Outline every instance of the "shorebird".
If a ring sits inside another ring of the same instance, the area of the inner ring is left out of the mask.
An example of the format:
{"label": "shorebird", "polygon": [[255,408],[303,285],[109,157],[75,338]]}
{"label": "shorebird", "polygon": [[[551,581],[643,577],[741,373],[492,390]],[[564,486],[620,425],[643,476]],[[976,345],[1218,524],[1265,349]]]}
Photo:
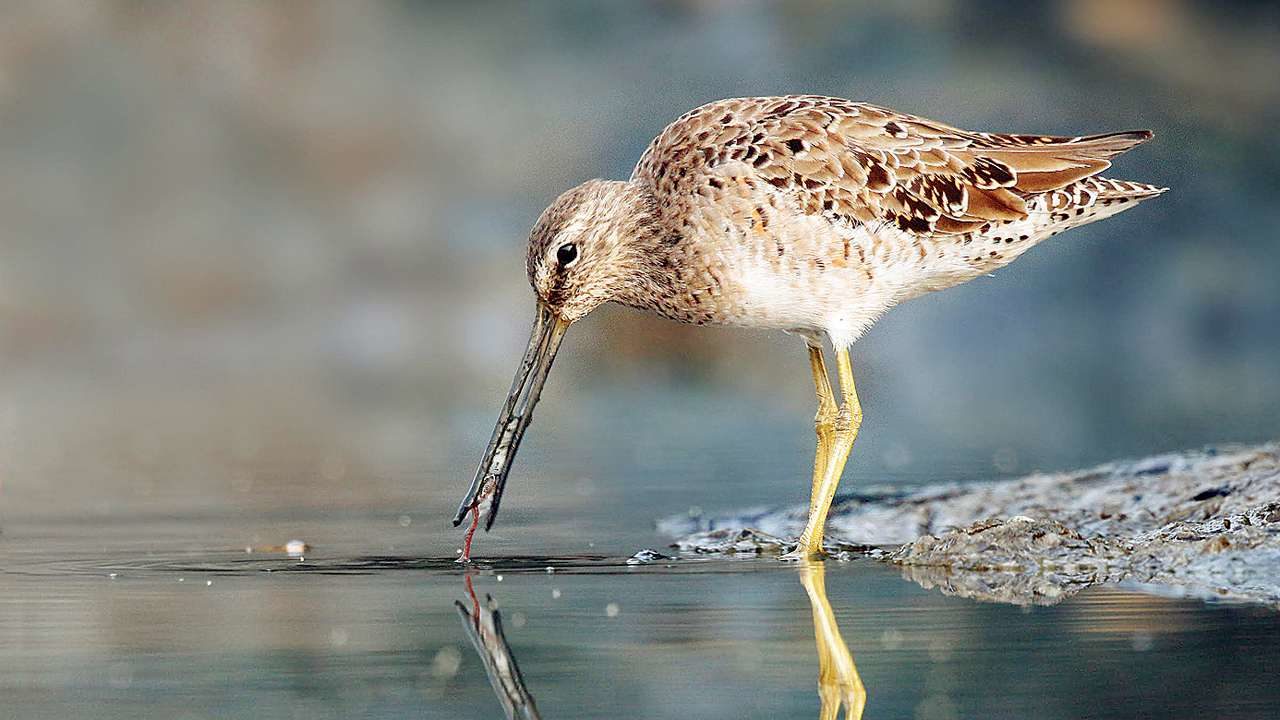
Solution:
{"label": "shorebird", "polygon": [[[996,271],[1051,235],[1116,214],[1163,192],[1166,188],[1100,177],[1112,158],[1152,137],[1144,130],[1072,137],[974,132],[862,102],[807,95],[729,99],[706,104],[681,116],[654,138],[627,181],[590,180],[564,193],[543,212],[529,235],[525,267],[537,299],[537,312],[528,346],[475,477],[454,519],[455,526],[472,513],[463,559],[467,559],[483,501],[489,501],[486,530],[493,524],[515,456],[567,327],[604,302],[621,303],[681,322],[784,330],[804,339],[817,397],[816,448],[807,523],[788,559],[820,556],[826,517],[862,420],[849,349],[891,306]],[[837,402],[824,356],[824,340],[834,353],[840,396]]]}

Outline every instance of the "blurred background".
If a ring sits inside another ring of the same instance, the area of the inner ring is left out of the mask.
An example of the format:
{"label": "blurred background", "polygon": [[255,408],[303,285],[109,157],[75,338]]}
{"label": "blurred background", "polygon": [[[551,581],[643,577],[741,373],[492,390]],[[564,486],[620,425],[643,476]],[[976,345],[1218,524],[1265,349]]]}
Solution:
{"label": "blurred background", "polygon": [[[274,508],[421,511],[435,528],[466,487],[520,353],[534,308],[523,268],[525,234],[545,205],[566,188],[591,177],[624,178],[652,136],[685,110],[720,97],[813,92],[866,100],[976,129],[1070,134],[1151,127],[1157,139],[1120,160],[1110,175],[1171,186],[1168,196],[1046,243],[1003,272],[895,309],[854,350],[867,420],[847,476],[855,483],[987,479],[1226,441],[1259,441],[1280,435],[1280,208],[1273,196],[1280,184],[1280,9],[1272,2],[1066,0],[1044,3],[913,0],[902,2],[419,3],[46,2],[0,6],[0,520],[61,515]],[[802,344],[784,335],[685,327],[611,307],[570,333],[504,504],[506,521],[626,512],[632,525],[697,504],[800,503],[807,497],[813,403]]]}

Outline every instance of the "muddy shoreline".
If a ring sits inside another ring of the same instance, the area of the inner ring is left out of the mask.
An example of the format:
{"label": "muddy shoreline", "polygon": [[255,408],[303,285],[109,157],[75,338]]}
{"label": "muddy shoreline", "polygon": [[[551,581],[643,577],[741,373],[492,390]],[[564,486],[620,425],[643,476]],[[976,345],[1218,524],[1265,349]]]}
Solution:
{"label": "muddy shoreline", "polygon": [[[966,597],[1019,604],[1053,604],[1092,584],[1138,583],[1160,592],[1265,603],[1280,608],[1280,442],[1257,446],[1212,448],[1107,464],[1076,472],[1032,475],[1002,482],[930,485],[907,489],[873,488],[838,496],[828,522],[828,551],[838,557],[864,556],[903,567],[904,575],[923,586]],[[693,554],[783,553],[804,525],[804,506],[781,509],[756,509],[718,515],[680,516],[659,521],[659,530],[677,539],[672,546]]]}

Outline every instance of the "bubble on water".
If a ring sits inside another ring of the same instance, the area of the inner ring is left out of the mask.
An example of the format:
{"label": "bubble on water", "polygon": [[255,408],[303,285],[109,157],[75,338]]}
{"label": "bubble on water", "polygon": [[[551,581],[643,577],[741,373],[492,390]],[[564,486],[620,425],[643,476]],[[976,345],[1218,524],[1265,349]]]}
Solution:
{"label": "bubble on water", "polygon": [[114,572],[111,573],[110,572],[108,576],[110,579],[114,579],[118,577],[118,574]]}
{"label": "bubble on water", "polygon": [[460,652],[455,646],[444,646],[438,650],[432,661],[430,672],[436,678],[446,679],[454,677],[460,668],[462,657]]}
{"label": "bubble on water", "polygon": [[496,576],[496,581],[498,582],[502,582],[503,580],[503,576],[499,574],[499,575]]}
{"label": "bubble on water", "polygon": [[412,523],[412,518],[408,515],[401,515],[398,519],[398,524],[402,527],[409,527]]}
{"label": "bubble on water", "polygon": [[185,582],[185,578],[181,577],[179,577],[177,581],[181,583]]}
{"label": "bubble on water", "polygon": [[610,603],[606,605],[605,612],[606,616],[611,618],[619,616],[620,611],[620,606],[616,603]]}
{"label": "bubble on water", "polygon": [[544,571],[548,574],[552,574],[555,572],[555,568],[552,566],[547,566]]}
{"label": "bubble on water", "polygon": [[562,594],[559,588],[553,588],[551,593],[553,599],[559,599]]}
{"label": "bubble on water", "polygon": [[348,643],[349,635],[347,631],[341,627],[336,627],[330,630],[329,639],[330,644],[335,647],[343,647]]}
{"label": "bubble on water", "polygon": [[213,582],[212,580],[208,580],[207,579],[206,584],[207,587],[212,586]]}
{"label": "bubble on water", "polygon": [[894,628],[888,628],[881,633],[880,640],[882,647],[887,650],[895,650],[901,647],[904,639],[903,633]]}

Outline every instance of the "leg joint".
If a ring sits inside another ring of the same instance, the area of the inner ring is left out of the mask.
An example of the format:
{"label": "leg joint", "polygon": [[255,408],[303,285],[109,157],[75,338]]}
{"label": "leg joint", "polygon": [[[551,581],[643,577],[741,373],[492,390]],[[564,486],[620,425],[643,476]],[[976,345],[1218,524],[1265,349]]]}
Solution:
{"label": "leg joint", "polygon": [[837,408],[834,403],[820,403],[814,419],[815,427],[820,430],[830,429],[835,427],[839,413]]}
{"label": "leg joint", "polygon": [[845,407],[840,409],[835,418],[835,428],[837,432],[852,433],[857,432],[861,425],[863,417],[861,409],[856,407],[854,408]]}

